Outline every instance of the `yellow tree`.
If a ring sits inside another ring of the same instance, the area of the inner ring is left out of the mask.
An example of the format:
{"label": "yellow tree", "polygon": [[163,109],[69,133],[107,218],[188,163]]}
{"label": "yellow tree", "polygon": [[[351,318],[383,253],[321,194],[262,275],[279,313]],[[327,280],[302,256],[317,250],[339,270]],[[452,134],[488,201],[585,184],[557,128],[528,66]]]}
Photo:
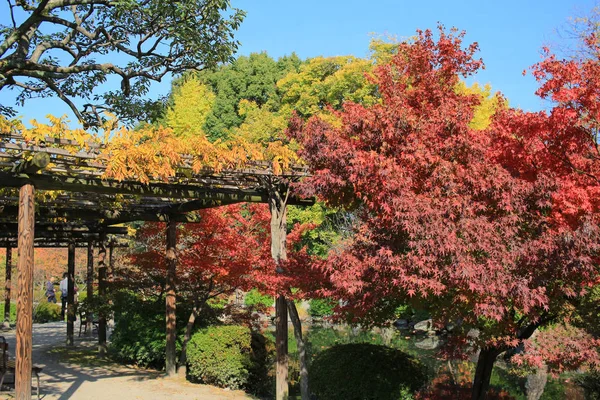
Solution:
{"label": "yellow tree", "polygon": [[172,106],[167,109],[164,122],[168,127],[172,128],[174,132],[177,136],[188,137],[199,134],[206,121],[207,116],[213,106],[215,98],[215,94],[195,76],[188,76],[174,88],[172,95]]}

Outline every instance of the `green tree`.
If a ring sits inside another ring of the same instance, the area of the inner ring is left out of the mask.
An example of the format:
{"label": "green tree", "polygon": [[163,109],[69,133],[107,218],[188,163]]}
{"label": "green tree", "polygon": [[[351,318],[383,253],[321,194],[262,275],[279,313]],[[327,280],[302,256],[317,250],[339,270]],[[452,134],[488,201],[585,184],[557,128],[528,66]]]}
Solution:
{"label": "green tree", "polygon": [[259,109],[266,105],[269,111],[278,111],[280,101],[277,91],[276,82],[291,71],[296,71],[302,62],[295,54],[281,58],[276,61],[265,53],[254,53],[249,56],[242,56],[232,63],[222,66],[216,70],[204,71],[199,75],[200,80],[209,86],[216,95],[213,107],[206,120],[205,129],[210,140],[229,138],[232,128],[238,127],[245,121],[245,114],[240,112],[240,101],[245,100],[255,104]]}
{"label": "green tree", "polygon": [[[10,88],[19,90],[17,99],[21,104],[31,97],[56,96],[66,103],[81,122],[88,125],[97,125],[100,121],[100,111],[109,108],[125,120],[137,121],[153,118],[161,104],[146,98],[151,81],[159,81],[168,74],[178,74],[188,70],[210,67],[229,60],[239,45],[232,37],[244,18],[244,12],[230,7],[230,0],[189,0],[173,1],[151,0],[26,0],[13,2],[9,0],[2,14],[11,15],[11,25],[0,25],[0,89]],[[121,89],[99,94],[96,88],[111,76],[121,79]],[[82,111],[75,103],[76,98],[92,101],[95,105],[86,105]],[[1,106],[0,113],[11,116],[15,111],[9,107]]]}
{"label": "green tree", "polygon": [[282,94],[282,102],[304,117],[322,113],[328,105],[338,110],[346,100],[367,105],[371,105],[377,102],[378,96],[376,86],[367,79],[367,74],[371,72],[373,67],[373,62],[368,59],[362,59],[351,56],[339,56],[337,57],[317,57],[309,60],[301,66],[298,72],[289,74],[279,81],[277,85]]}

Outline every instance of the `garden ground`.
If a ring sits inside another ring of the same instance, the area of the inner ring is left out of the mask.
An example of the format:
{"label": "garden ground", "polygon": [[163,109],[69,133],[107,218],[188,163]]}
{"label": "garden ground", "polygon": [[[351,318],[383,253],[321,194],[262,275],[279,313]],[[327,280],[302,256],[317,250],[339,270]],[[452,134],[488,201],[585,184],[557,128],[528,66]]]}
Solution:
{"label": "garden ground", "polygon": [[[76,338],[76,346],[72,348],[65,348],[66,323],[60,322],[33,325],[33,362],[45,367],[40,375],[41,398],[47,400],[84,399],[88,400],[101,399],[171,399],[175,400],[192,399],[213,400],[224,399],[228,400],[253,399],[242,391],[229,391],[205,385],[192,384],[182,379],[167,379],[163,373],[120,365],[109,360],[98,359],[95,352],[95,340],[90,337]],[[9,352],[14,358],[15,340],[15,331],[1,333],[9,344]],[[0,399],[14,399],[14,385],[12,392],[0,392]]]}

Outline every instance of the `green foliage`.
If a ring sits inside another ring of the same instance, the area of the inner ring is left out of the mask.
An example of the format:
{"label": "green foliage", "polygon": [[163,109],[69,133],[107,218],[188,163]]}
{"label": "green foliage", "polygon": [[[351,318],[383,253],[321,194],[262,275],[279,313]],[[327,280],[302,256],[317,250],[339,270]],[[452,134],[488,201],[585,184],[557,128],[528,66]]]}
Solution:
{"label": "green foliage", "polygon": [[323,203],[318,202],[311,207],[303,207],[289,206],[287,219],[290,230],[294,224],[314,224],[317,228],[309,230],[304,233],[300,244],[307,247],[308,253],[322,257],[326,257],[330,249],[337,245],[344,238],[350,234],[353,217],[352,213],[345,211],[325,207]]}
{"label": "green foliage", "polygon": [[[90,0],[72,13],[64,13],[67,6],[62,1],[28,2],[16,2],[14,7],[22,22],[18,26],[10,27],[0,26],[0,89],[5,87],[18,89],[17,102],[22,103],[32,97],[56,96],[68,104],[79,119],[94,124],[98,123],[95,113],[87,114],[77,109],[71,99],[82,98],[106,106],[127,121],[138,121],[156,117],[161,103],[147,99],[151,82],[163,79],[166,74],[214,67],[221,63],[230,61],[239,44],[232,38],[245,16],[245,12],[231,7],[229,0],[188,0],[172,1],[152,0],[142,1],[132,0],[116,1]],[[97,90],[111,75],[120,79],[120,89],[102,93]],[[67,61],[52,54],[58,49],[67,51],[72,57]],[[111,32],[89,40],[85,32],[101,32]],[[24,39],[28,42],[23,51],[17,51],[16,44]],[[11,107],[1,106],[0,112],[11,114]],[[25,61],[29,64],[27,68],[21,67]]]}
{"label": "green foliage", "polygon": [[600,285],[595,285],[588,293],[577,306],[575,314],[574,324],[584,329],[596,337],[600,337]]}
{"label": "green foliage", "polygon": [[586,399],[593,400],[600,400],[600,371],[592,371],[585,374],[578,379],[578,384],[584,388]]}
{"label": "green foliage", "polygon": [[329,299],[310,299],[309,304],[309,309],[308,311],[311,317],[316,318],[314,317],[321,318],[319,317],[329,316],[333,314],[333,310],[337,303],[333,300]]}
{"label": "green foliage", "polygon": [[371,60],[358,58],[351,56],[340,56],[336,57],[317,57],[310,59],[302,65],[297,73],[290,73],[278,82],[277,85],[283,96],[282,103],[290,107],[304,117],[321,114],[328,105],[338,110],[346,100],[367,105],[376,104],[378,96],[376,86],[368,81],[365,75],[371,72],[374,66]]}
{"label": "green foliage", "polygon": [[165,334],[166,330],[164,316],[164,303],[160,301],[145,301],[129,292],[119,292],[114,300],[115,320],[115,327],[111,337],[111,349],[117,359],[123,362],[135,364],[144,367],[150,367],[158,369],[163,369],[165,362],[165,351],[166,347]]}
{"label": "green foliage", "polygon": [[244,389],[257,393],[268,391],[267,367],[269,354],[264,336],[251,332],[249,328],[241,326],[211,326],[200,330],[193,335],[189,343],[187,355],[188,361],[188,375],[191,380],[207,384],[234,389]]}
{"label": "green foliage", "polygon": [[[41,301],[34,310],[33,317],[33,321],[36,323],[43,323],[61,320],[61,305],[53,303],[49,303],[45,301]],[[11,315],[12,313],[12,306],[11,308]],[[15,312],[16,315],[16,309]]]}
{"label": "green foliage", "polygon": [[246,295],[244,300],[244,304],[248,307],[258,307],[265,308],[272,307],[274,303],[274,300],[272,296],[266,295],[261,294],[257,289],[251,289]]}
{"label": "green foliage", "polygon": [[337,345],[318,354],[312,363],[309,371],[310,375],[311,389],[321,400],[359,400],[370,399],[385,400],[412,399],[412,394],[419,390],[427,381],[426,369],[419,361],[401,351],[387,347],[363,343],[353,344]]}
{"label": "green foliage", "polygon": [[17,307],[16,304],[11,302],[10,305],[10,318],[9,320],[10,324],[15,324],[16,322]]}
{"label": "green foliage", "polygon": [[279,95],[277,91],[276,82],[291,71],[296,71],[301,63],[300,59],[294,54],[290,56],[281,58],[276,61],[265,53],[254,53],[249,56],[242,56],[232,63],[211,71],[204,71],[199,74],[200,81],[209,86],[216,97],[211,111],[207,114],[204,128],[210,140],[227,139],[231,133],[230,129],[238,127],[244,122],[245,116],[240,113],[240,100],[247,100],[255,104],[259,108],[265,106],[270,110],[277,111],[280,107]]}

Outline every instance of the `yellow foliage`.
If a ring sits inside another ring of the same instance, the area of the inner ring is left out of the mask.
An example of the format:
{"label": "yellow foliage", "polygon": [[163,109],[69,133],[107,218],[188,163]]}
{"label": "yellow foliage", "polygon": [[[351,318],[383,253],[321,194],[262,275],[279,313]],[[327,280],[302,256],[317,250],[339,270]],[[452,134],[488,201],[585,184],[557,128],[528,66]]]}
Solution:
{"label": "yellow foliage", "polygon": [[480,98],[480,104],[475,109],[473,118],[470,123],[470,128],[478,130],[484,130],[490,125],[492,116],[493,116],[499,106],[497,97],[492,94],[492,89],[490,84],[486,84],[482,88],[478,83],[474,83],[471,87],[467,86],[465,82],[461,81],[456,88],[456,93],[467,95],[478,95]]}
{"label": "yellow foliage", "polygon": [[167,111],[165,121],[168,127],[172,128],[176,135],[186,138],[197,135],[203,135],[202,128],[210,111],[214,103],[215,95],[208,86],[204,85],[195,77],[191,76],[175,89],[172,96],[173,100],[173,105]]}

